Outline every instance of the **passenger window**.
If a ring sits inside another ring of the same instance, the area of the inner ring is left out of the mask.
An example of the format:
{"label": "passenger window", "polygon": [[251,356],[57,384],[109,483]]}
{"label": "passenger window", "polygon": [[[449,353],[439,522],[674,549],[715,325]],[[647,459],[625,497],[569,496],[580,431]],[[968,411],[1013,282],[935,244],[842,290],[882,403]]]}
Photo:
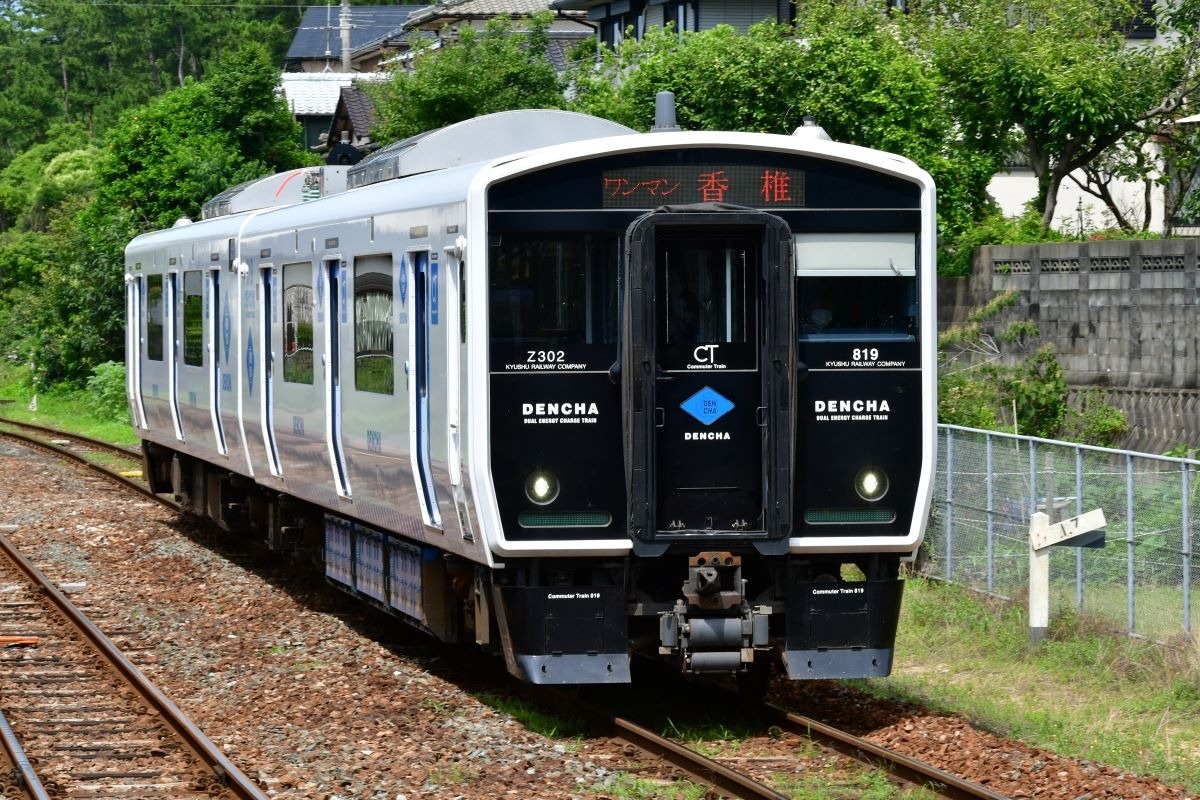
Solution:
{"label": "passenger window", "polygon": [[148,275],[147,280],[147,340],[146,345],[147,359],[157,361],[162,361],[164,357],[164,308],[163,275]]}
{"label": "passenger window", "polygon": [[283,380],[287,382],[312,385],[314,381],[313,352],[313,312],[312,265],[308,262],[283,265],[284,288],[283,293],[284,319],[283,348]]}
{"label": "passenger window", "polygon": [[355,388],[361,391],[388,394],[394,393],[394,328],[393,324],[392,261],[390,254],[359,257],[355,258],[354,279],[354,324]]}
{"label": "passenger window", "polygon": [[202,273],[198,270],[183,272],[183,307],[184,363],[191,366],[203,366],[203,316]]}

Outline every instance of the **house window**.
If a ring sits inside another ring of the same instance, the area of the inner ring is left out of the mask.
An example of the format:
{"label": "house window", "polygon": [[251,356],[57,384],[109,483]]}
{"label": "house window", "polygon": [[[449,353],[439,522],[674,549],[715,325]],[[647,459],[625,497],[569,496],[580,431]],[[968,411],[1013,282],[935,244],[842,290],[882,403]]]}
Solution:
{"label": "house window", "polygon": [[1156,0],[1141,0],[1140,7],[1140,13],[1127,25],[1122,30],[1127,39],[1154,39],[1157,34],[1154,5]]}
{"label": "house window", "polygon": [[610,15],[604,19],[600,26],[600,35],[601,41],[613,47],[618,46],[629,32],[638,40],[642,39],[645,29],[645,0],[620,0],[610,4]]}
{"label": "house window", "polygon": [[664,3],[663,14],[664,27],[667,23],[673,23],[677,33],[682,34],[683,30],[695,30],[695,15],[689,13],[689,3],[676,1]]}

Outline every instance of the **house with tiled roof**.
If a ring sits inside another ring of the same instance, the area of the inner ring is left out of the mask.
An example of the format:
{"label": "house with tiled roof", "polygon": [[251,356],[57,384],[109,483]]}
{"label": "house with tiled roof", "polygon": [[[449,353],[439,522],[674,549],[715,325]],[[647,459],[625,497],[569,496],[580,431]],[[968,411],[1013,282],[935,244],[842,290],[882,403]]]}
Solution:
{"label": "house with tiled roof", "polygon": [[751,25],[764,20],[772,20],[784,23],[793,22],[795,9],[792,0],[550,0],[550,8],[560,13],[583,13],[590,24],[594,26],[600,42],[612,45],[619,43],[630,29],[639,40],[649,27],[663,27],[672,22],[677,31],[704,31],[725,23],[744,33]]}
{"label": "house with tiled roof", "polygon": [[330,137],[330,125],[336,115],[344,90],[355,86],[357,82],[387,79],[386,73],[300,72],[281,74],[280,89],[292,114],[302,125],[304,146],[311,149],[322,147],[326,141],[340,142],[340,137]]}
{"label": "house with tiled roof", "polygon": [[467,25],[482,29],[490,19],[506,16],[516,21],[528,18],[538,11],[553,10],[555,17],[550,29],[551,33],[560,32],[578,32],[585,36],[593,33],[593,27],[586,20],[587,12],[570,10],[556,11],[550,7],[549,0],[441,0],[436,3],[412,14],[404,26],[409,30],[420,30],[434,33],[440,36],[453,35],[460,27]]}
{"label": "house with tiled roof", "polygon": [[326,161],[333,164],[351,164],[378,147],[372,138],[371,130],[375,119],[375,105],[358,81],[349,86],[342,87],[338,103],[328,129]]}
{"label": "house with tiled roof", "polygon": [[552,10],[554,18],[548,31],[547,60],[559,71],[564,70],[569,63],[569,54],[596,31],[586,20],[586,13],[574,11],[554,11],[549,8],[549,0],[442,0],[410,15],[404,29],[411,34],[423,33],[439,40],[457,38],[458,31],[465,25],[481,30],[491,20],[503,16],[510,18],[519,29],[521,21],[540,11]]}
{"label": "house with tiled roof", "polygon": [[380,57],[386,52],[379,46],[381,42],[390,42],[393,48],[401,46],[404,38],[399,35],[412,13],[424,9],[420,5],[357,6],[347,4],[312,6],[307,8],[285,57],[285,72],[377,72]]}

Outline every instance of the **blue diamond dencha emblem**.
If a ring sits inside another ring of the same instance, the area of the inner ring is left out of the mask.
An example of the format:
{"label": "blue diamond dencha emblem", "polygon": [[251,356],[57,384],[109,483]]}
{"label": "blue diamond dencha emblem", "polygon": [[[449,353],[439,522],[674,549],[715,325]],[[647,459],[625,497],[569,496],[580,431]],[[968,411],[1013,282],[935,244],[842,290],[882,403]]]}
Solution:
{"label": "blue diamond dencha emblem", "polygon": [[706,386],[679,405],[685,411],[705,426],[711,425],[734,408],[734,403],[711,388]]}

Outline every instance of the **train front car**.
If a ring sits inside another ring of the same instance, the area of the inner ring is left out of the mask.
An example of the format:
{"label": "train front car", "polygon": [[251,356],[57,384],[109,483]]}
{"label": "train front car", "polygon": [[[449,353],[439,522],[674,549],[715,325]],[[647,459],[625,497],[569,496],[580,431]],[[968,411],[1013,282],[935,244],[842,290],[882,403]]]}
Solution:
{"label": "train front car", "polygon": [[903,158],[830,141],[816,130],[803,128],[794,135],[662,132],[565,145],[495,165],[476,178],[469,206],[478,209],[467,244],[471,465],[480,518],[494,557],[492,603],[510,670],[533,683],[627,682],[631,651],[643,650],[677,660],[685,671],[763,674],[779,658],[791,679],[888,675],[902,592],[899,564],[919,547],[928,508],[934,456],[934,188],[927,174]]}

